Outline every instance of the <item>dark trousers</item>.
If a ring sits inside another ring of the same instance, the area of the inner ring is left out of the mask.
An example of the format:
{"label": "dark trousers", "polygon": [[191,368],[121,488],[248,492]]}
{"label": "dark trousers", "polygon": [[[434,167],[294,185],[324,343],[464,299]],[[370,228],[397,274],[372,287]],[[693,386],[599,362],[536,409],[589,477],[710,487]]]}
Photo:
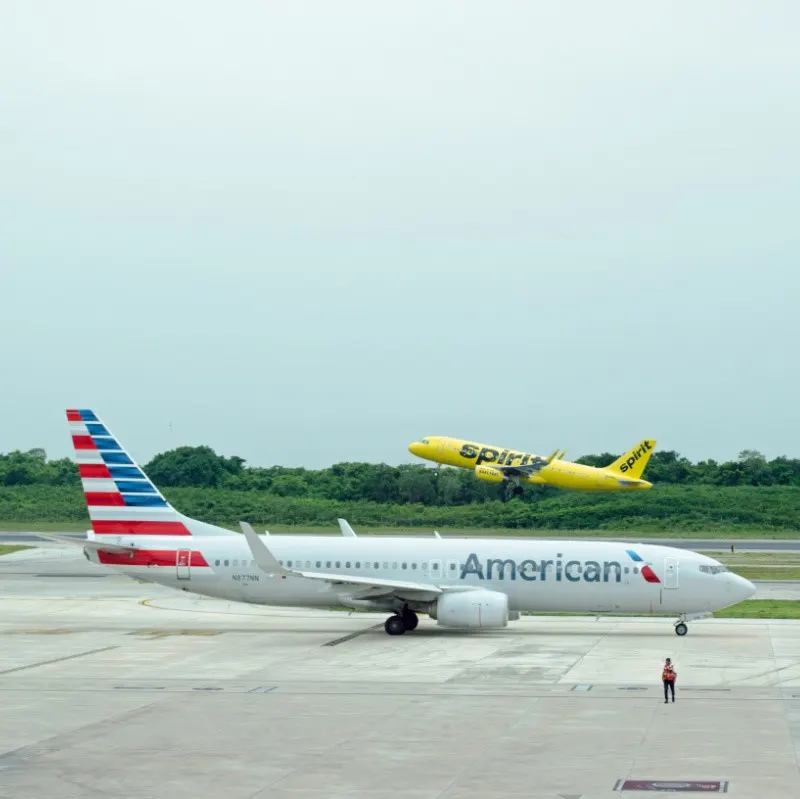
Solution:
{"label": "dark trousers", "polygon": [[662,680],[664,687],[664,691],[665,701],[669,700],[668,699],[668,691],[672,690],[671,691],[673,702],[675,698],[675,693],[674,680]]}

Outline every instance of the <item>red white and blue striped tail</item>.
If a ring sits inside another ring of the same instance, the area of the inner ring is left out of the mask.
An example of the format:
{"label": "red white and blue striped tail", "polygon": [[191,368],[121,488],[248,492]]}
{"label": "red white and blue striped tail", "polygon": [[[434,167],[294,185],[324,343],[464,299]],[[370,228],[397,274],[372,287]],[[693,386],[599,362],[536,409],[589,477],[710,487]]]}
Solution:
{"label": "red white and blue striped tail", "polygon": [[94,534],[98,536],[181,536],[234,534],[227,530],[190,519],[182,515],[169,503],[94,412],[88,409],[68,409],[66,412],[87,506]]}

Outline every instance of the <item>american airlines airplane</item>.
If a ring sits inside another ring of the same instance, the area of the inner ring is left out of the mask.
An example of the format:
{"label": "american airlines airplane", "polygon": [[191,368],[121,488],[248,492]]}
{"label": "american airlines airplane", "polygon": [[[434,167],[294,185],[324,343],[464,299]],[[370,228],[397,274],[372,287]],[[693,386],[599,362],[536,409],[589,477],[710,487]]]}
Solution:
{"label": "american airlines airplane", "polygon": [[384,626],[388,635],[399,635],[417,628],[419,612],[426,614],[444,628],[481,630],[505,628],[523,612],[582,612],[676,617],[675,633],[685,636],[688,622],[753,596],[755,586],[712,559],[693,552],[649,544],[528,539],[357,536],[345,521],[340,520],[342,536],[316,535],[258,536],[247,523],[241,523],[243,535],[186,517],[173,508],[91,409],[71,409],[66,412],[92,526],[85,540],[45,537],[82,546],[87,559],[131,576],[196,594],[255,604],[322,608],[337,606],[390,612]]}

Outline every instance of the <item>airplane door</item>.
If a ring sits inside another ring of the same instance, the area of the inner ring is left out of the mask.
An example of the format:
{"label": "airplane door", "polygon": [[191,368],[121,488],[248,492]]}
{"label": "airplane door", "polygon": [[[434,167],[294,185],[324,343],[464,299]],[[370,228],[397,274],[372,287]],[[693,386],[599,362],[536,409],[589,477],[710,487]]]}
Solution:
{"label": "airplane door", "polygon": [[429,560],[429,576],[433,579],[441,579],[442,573],[440,560]]}
{"label": "airplane door", "polygon": [[664,589],[678,589],[678,580],[679,560],[672,558],[665,558],[664,565],[665,565],[664,576]]}
{"label": "airplane door", "polygon": [[190,580],[190,561],[191,551],[187,550],[179,550],[176,554],[176,571],[177,579],[182,580]]}

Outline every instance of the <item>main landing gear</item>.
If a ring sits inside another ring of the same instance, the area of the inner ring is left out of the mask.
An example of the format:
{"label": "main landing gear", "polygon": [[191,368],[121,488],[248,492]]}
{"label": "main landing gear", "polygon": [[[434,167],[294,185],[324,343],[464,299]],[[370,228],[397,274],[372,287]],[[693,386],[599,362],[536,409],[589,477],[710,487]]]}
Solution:
{"label": "main landing gear", "polygon": [[513,497],[522,497],[524,493],[523,487],[518,483],[510,481],[506,483],[506,486],[503,501],[506,502]]}
{"label": "main landing gear", "polygon": [[389,617],[385,623],[385,630],[388,635],[401,635],[408,631],[414,630],[418,624],[418,618],[417,614],[405,607],[404,610]]}
{"label": "main landing gear", "polygon": [[682,622],[678,622],[675,626],[675,632],[678,636],[682,636],[686,635],[688,631],[688,627],[686,623]]}

